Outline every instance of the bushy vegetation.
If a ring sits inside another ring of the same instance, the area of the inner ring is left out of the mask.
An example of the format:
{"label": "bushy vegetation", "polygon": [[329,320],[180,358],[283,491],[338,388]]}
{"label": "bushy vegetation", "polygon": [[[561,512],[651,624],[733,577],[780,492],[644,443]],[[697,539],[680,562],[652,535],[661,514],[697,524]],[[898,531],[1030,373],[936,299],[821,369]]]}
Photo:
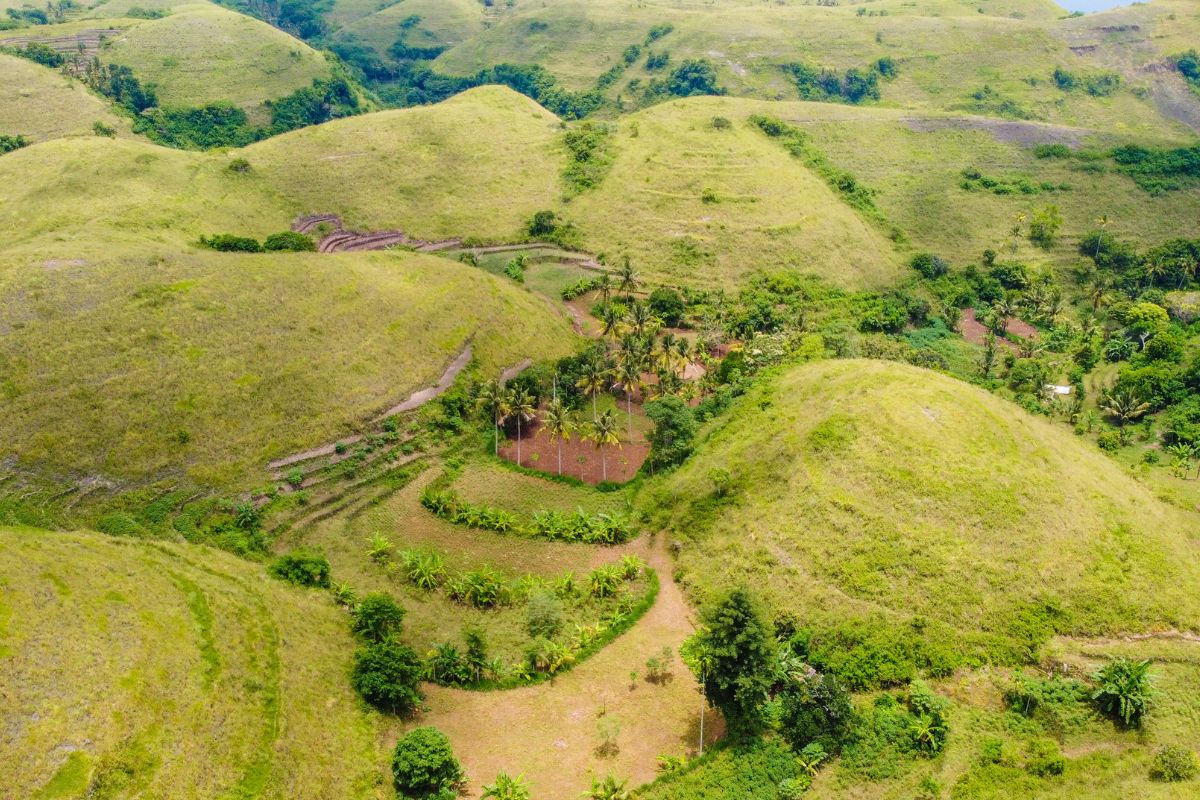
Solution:
{"label": "bushy vegetation", "polygon": [[1195,753],[1191,750],[1185,747],[1177,745],[1165,745],[1156,751],[1151,768],[1151,777],[1156,780],[1164,782],[1177,782],[1190,780],[1196,776],[1200,770]]}
{"label": "bushy vegetation", "polygon": [[465,501],[453,490],[428,488],[421,494],[421,504],[436,515],[456,524],[501,533],[542,538],[552,540],[612,545],[631,539],[635,532],[629,520],[613,514],[589,514],[580,509],[570,515],[551,510],[538,511],[529,519],[521,519],[517,515],[502,509],[476,505]]}
{"label": "bushy vegetation", "polygon": [[0,134],[0,155],[28,146],[29,142],[23,135],[15,135]]}
{"label": "bushy vegetation", "polygon": [[842,101],[855,104],[880,99],[880,79],[889,80],[899,73],[894,59],[882,58],[866,68],[850,68],[840,75],[836,72],[826,68],[818,69],[802,63],[791,63],[783,66],[784,71],[793,79],[801,100],[813,101]]}
{"label": "bushy vegetation", "polygon": [[594,187],[603,179],[612,162],[609,139],[611,135],[606,126],[589,123],[585,123],[564,133],[564,142],[571,156],[564,173],[564,180],[567,185],[568,194],[576,194]]}
{"label": "bushy vegetation", "polygon": [[324,588],[330,588],[330,565],[327,558],[320,553],[298,550],[278,556],[271,564],[269,570],[272,575],[282,580],[301,586]]}
{"label": "bushy vegetation", "polygon": [[257,239],[233,234],[218,234],[210,236],[200,236],[199,243],[204,247],[223,252],[257,253],[262,252],[312,252],[316,250],[316,246],[311,237],[303,234],[288,231],[269,235],[261,244]]}
{"label": "bushy vegetation", "polygon": [[1122,85],[1122,80],[1119,74],[1112,72],[1105,72],[1081,74],[1070,72],[1060,67],[1054,70],[1052,78],[1056,86],[1060,89],[1067,92],[1082,90],[1095,97],[1108,97],[1115,93]]}
{"label": "bushy vegetation", "polygon": [[369,703],[385,711],[396,714],[405,714],[415,709],[421,700],[419,683],[424,674],[424,665],[418,655],[409,647],[389,638],[382,642],[368,644],[358,650],[355,654],[351,679],[354,689]]}
{"label": "bushy vegetation", "polygon": [[458,796],[461,787],[465,780],[465,774],[453,753],[448,738],[442,733],[433,727],[419,727],[408,732],[399,739],[393,751],[391,767],[394,787],[401,797],[413,800],[451,800]]}

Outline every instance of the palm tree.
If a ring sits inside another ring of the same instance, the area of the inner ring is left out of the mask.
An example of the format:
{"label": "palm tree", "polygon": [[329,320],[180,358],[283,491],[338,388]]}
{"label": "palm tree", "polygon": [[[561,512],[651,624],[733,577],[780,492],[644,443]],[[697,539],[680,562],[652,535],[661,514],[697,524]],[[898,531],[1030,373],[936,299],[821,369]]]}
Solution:
{"label": "palm tree", "polygon": [[643,382],[641,377],[642,365],[640,361],[632,358],[627,358],[622,361],[617,369],[615,387],[625,392],[627,403],[627,411],[629,423],[629,437],[632,442],[632,425],[631,397],[633,392],[637,391],[643,387]]}
{"label": "palm tree", "polygon": [[1110,220],[1107,214],[1103,214],[1095,220],[1099,230],[1096,242],[1096,247],[1093,256],[1093,261],[1097,260],[1103,239],[1103,234],[1105,230],[1110,223]]}
{"label": "palm tree", "polygon": [[603,390],[607,374],[607,368],[599,357],[589,360],[584,364],[581,376],[575,385],[593,399],[593,420],[597,419],[597,396]]}
{"label": "palm tree", "polygon": [[508,419],[512,412],[509,402],[509,394],[498,379],[497,380],[486,383],[482,386],[476,399],[476,404],[479,409],[488,411],[492,418],[494,426],[494,454],[498,457],[498,435],[499,427]]}
{"label": "palm tree", "polygon": [[1016,310],[1016,305],[1009,297],[1005,296],[993,303],[990,313],[994,316],[993,330],[999,334],[1003,334],[1007,328],[1007,322],[1009,318],[1015,315]]}
{"label": "palm tree", "polygon": [[640,338],[652,335],[657,326],[657,320],[647,306],[642,303],[635,302],[630,308],[628,318],[629,328],[634,335]]}
{"label": "palm tree", "polygon": [[596,280],[596,286],[600,293],[603,303],[607,306],[613,286],[612,275],[606,271],[600,274],[602,275]]}
{"label": "palm tree", "polygon": [[1120,427],[1123,429],[1127,423],[1135,420],[1146,414],[1150,409],[1150,403],[1141,401],[1132,391],[1112,391],[1105,394],[1101,401],[1101,408],[1116,418]]}
{"label": "palm tree", "polygon": [[621,327],[621,316],[616,308],[611,305],[606,305],[601,314],[601,320],[603,324],[601,336],[605,338],[610,337],[616,337]]}
{"label": "palm tree", "polygon": [[629,293],[636,290],[640,282],[639,278],[632,265],[630,258],[626,255],[623,259],[623,263],[618,273],[619,278],[618,291],[625,293]]}
{"label": "palm tree", "polygon": [[517,465],[521,466],[521,424],[523,420],[528,421],[534,418],[535,409],[532,398],[525,388],[517,388],[510,394],[510,414],[515,416],[517,424]]}
{"label": "palm tree", "polygon": [[1087,299],[1091,301],[1093,312],[1098,311],[1102,305],[1106,305],[1108,301],[1110,287],[1109,280],[1103,275],[1097,274],[1088,284],[1085,290]]}
{"label": "palm tree", "polygon": [[573,426],[570,417],[570,412],[559,398],[555,397],[548,405],[542,415],[542,422],[545,430],[552,440],[557,440],[557,449],[558,475],[562,474],[562,442],[568,440]]}
{"label": "palm tree", "polygon": [[602,479],[607,482],[607,464],[606,453],[603,449],[605,445],[616,445],[619,449],[620,441],[617,434],[618,424],[611,409],[606,409],[606,411],[594,420],[588,427],[587,438],[592,441],[602,457]]}

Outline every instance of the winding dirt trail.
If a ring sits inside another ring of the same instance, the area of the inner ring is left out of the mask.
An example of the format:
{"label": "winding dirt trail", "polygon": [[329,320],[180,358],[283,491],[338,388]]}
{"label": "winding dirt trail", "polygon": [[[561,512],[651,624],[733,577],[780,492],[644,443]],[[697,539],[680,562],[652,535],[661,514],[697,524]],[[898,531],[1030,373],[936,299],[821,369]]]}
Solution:
{"label": "winding dirt trail", "polygon": [[[680,588],[671,579],[673,566],[663,536],[638,541],[639,552],[658,573],[661,588],[653,608],[630,630],[571,671],[549,683],[501,692],[475,692],[436,686],[426,686],[427,709],[411,725],[434,725],[448,735],[468,774],[472,797],[501,770],[513,774],[524,773],[538,800],[575,800],[589,785],[591,776],[611,773],[635,786],[654,779],[658,755],[693,753],[698,743],[701,700],[696,682],[676,654],[670,680],[656,684],[643,679],[646,661],[668,646],[675,651],[694,628],[691,611]],[[598,723],[602,716],[616,720],[620,726],[615,754],[598,753]],[[716,741],[722,727],[716,714],[710,710],[705,715],[705,741]],[[636,670],[640,675],[631,683],[630,672]]]}

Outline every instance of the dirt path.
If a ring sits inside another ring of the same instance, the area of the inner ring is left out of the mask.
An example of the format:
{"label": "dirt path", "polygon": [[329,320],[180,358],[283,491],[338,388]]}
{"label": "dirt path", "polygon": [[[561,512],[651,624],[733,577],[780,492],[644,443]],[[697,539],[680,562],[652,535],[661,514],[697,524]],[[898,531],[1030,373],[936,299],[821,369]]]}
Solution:
{"label": "dirt path", "polygon": [[[663,536],[654,543],[642,539],[643,557],[657,570],[661,586],[656,603],[631,630],[577,667],[551,683],[503,692],[473,692],[434,686],[427,687],[427,709],[412,725],[434,725],[448,735],[468,774],[472,797],[502,769],[512,774],[524,773],[537,800],[575,800],[590,783],[590,776],[611,773],[635,786],[655,778],[657,756],[690,753],[697,747],[701,699],[695,682],[676,654],[671,680],[656,685],[644,680],[645,662],[669,645],[675,651],[694,628],[690,609],[679,587],[671,579],[672,565]],[[620,724],[616,753],[599,754],[598,724],[602,715]],[[705,716],[705,740],[718,739],[721,725],[711,710]],[[634,682],[629,679],[633,669],[640,674]]]}
{"label": "dirt path", "polygon": [[380,421],[387,417],[413,410],[442,394],[450,388],[456,378],[469,363],[472,356],[472,347],[468,344],[450,364],[444,372],[436,385],[416,392],[403,402],[392,407],[376,417],[374,421]]}

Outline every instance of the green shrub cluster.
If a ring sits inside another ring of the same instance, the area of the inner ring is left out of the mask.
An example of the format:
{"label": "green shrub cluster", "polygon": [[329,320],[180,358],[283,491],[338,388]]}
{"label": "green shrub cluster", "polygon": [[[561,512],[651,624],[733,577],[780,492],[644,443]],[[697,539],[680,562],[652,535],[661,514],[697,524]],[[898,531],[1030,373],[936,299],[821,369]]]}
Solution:
{"label": "green shrub cluster", "polygon": [[1165,745],[1156,752],[1151,768],[1151,777],[1155,780],[1165,782],[1177,782],[1189,780],[1195,777],[1200,770],[1195,753],[1191,750],[1185,747],[1177,745]]}
{"label": "green shrub cluster", "polygon": [[420,501],[423,506],[436,515],[453,523],[483,530],[554,540],[598,544],[617,544],[629,540],[635,533],[630,521],[620,516],[605,513],[589,514],[580,509],[570,514],[551,510],[537,511],[530,520],[524,521],[515,514],[506,510],[468,503],[452,490],[427,487],[421,494]]}
{"label": "green shrub cluster", "polygon": [[465,781],[465,774],[453,754],[448,738],[442,733],[433,727],[420,727],[410,731],[399,739],[393,751],[391,767],[394,787],[401,797],[413,800],[453,800],[458,796]]}
{"label": "green shrub cluster", "polygon": [[[66,58],[55,49],[43,43],[37,42],[31,42],[22,47],[10,47],[0,48],[0,52],[20,57],[51,68],[58,68],[66,64]],[[8,14],[12,14],[15,9],[8,9]]]}
{"label": "green shrub cluster", "polygon": [[256,238],[227,234],[218,234],[211,236],[200,236],[199,243],[204,247],[223,252],[240,252],[249,253],[272,252],[312,252],[316,250],[316,246],[311,237],[295,232],[287,231],[269,235],[261,244]]}
{"label": "green shrub cluster", "polygon": [[21,135],[6,135],[0,134],[0,155],[8,153],[27,146],[30,141]]}
{"label": "green shrub cluster", "polygon": [[278,557],[270,564],[269,571],[272,576],[297,585],[328,589],[330,585],[330,566],[326,557],[319,553],[303,550],[296,550]]}
{"label": "green shrub cluster", "polygon": [[570,301],[599,288],[601,280],[600,278],[584,278],[563,288],[560,294],[563,301]]}
{"label": "green shrub cluster", "polygon": [[1181,189],[1200,176],[1200,144],[1176,148],[1155,148],[1129,144],[1112,150],[1111,156],[1120,171],[1132,178],[1139,187],[1154,194]]}
{"label": "green shrub cluster", "polygon": [[968,168],[962,172],[961,187],[968,191],[983,189],[998,195],[1022,194],[1029,195],[1035,195],[1043,192],[1064,191],[1071,189],[1068,184],[1056,184],[1044,181],[1037,184],[1023,176],[1019,176],[1007,178],[996,178],[985,175],[975,168]]}
{"label": "green shrub cluster", "polygon": [[603,179],[612,163],[613,157],[610,145],[611,134],[607,126],[593,123],[584,123],[578,127],[570,129],[564,134],[564,143],[571,156],[562,174],[570,195],[577,194],[597,186]]}
{"label": "green shrub cluster", "polygon": [[1052,72],[1052,78],[1056,86],[1063,91],[1070,92],[1082,90],[1095,97],[1105,97],[1110,96],[1118,90],[1122,84],[1121,76],[1114,72],[1103,72],[1083,74],[1073,73],[1060,67]]}
{"label": "green shrub cluster", "polygon": [[894,59],[882,58],[866,68],[851,68],[841,75],[830,69],[818,69],[802,63],[791,63],[783,65],[783,71],[792,77],[801,100],[818,101],[841,101],[858,104],[868,100],[878,100],[880,96],[879,79],[892,79],[899,73]]}

